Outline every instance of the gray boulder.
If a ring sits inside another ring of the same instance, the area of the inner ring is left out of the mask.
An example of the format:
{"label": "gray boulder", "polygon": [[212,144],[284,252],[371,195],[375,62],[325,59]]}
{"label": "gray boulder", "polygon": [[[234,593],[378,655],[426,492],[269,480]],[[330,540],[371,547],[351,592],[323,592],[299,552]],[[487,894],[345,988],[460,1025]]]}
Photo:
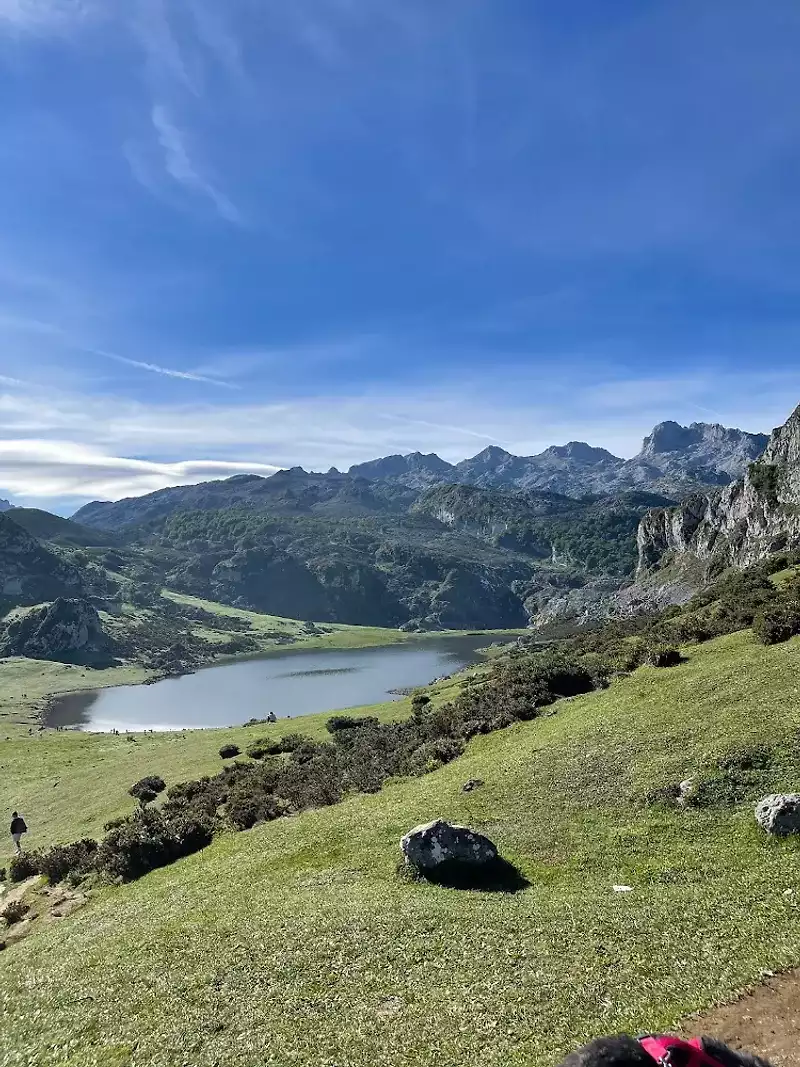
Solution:
{"label": "gray boulder", "polygon": [[495,845],[485,836],[464,826],[456,825],[438,819],[432,822],[415,827],[401,839],[401,848],[407,864],[422,872],[433,872],[443,864],[448,863],[478,867],[495,862],[499,855]]}
{"label": "gray boulder", "polygon": [[763,829],[770,834],[783,836],[800,832],[800,793],[770,795],[763,798],[758,802],[755,811],[756,820]]}
{"label": "gray boulder", "polygon": [[59,598],[52,603],[32,610],[8,624],[6,631],[0,638],[0,656],[24,656],[32,659],[51,660],[75,663],[109,662],[113,651],[113,643],[104,630],[96,609],[87,600]]}

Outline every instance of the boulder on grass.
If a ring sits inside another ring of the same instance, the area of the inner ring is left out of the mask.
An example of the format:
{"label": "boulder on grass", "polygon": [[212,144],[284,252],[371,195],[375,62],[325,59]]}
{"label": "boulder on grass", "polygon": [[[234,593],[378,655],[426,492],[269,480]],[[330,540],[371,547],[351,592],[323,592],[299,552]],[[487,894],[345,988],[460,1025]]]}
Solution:
{"label": "boulder on grass", "polygon": [[444,864],[474,867],[495,863],[498,859],[498,851],[495,845],[485,836],[467,827],[452,824],[440,819],[415,827],[401,839],[401,849],[408,865],[423,873],[433,873]]}
{"label": "boulder on grass", "polygon": [[782,836],[791,834],[800,833],[800,793],[770,795],[761,799],[756,806],[755,813],[756,819],[761,827],[770,834]]}

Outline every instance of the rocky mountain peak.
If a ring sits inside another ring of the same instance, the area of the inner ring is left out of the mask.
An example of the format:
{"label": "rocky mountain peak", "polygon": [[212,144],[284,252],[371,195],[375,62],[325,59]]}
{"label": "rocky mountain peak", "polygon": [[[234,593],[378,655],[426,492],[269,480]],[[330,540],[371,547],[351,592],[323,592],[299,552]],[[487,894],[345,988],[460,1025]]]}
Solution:
{"label": "rocky mountain peak", "polygon": [[674,421],[666,421],[657,425],[644,440],[641,452],[637,458],[645,460],[674,453],[694,451],[700,453],[725,452],[729,453],[736,451],[747,452],[752,459],[762,452],[768,441],[768,437],[763,434],[753,434],[739,429],[726,427],[718,423],[695,422],[686,427]]}
{"label": "rocky mountain peak", "polygon": [[676,452],[683,450],[695,443],[702,435],[700,431],[701,424],[694,424],[690,427],[685,427],[674,421],[668,420],[657,425],[650,434],[644,440],[640,455],[644,457],[654,456],[665,453]]}
{"label": "rocky mountain peak", "polygon": [[569,459],[588,464],[613,462],[618,463],[624,462],[605,449],[591,446],[585,442],[577,441],[572,441],[562,446],[551,446],[540,455],[560,459]]}
{"label": "rocky mountain peak", "polygon": [[784,425],[775,429],[772,434],[763,457],[766,463],[773,464],[800,465],[800,406],[798,406],[789,417]]}
{"label": "rocky mountain peak", "polygon": [[473,466],[479,465],[488,467],[495,466],[515,458],[513,455],[500,447],[495,445],[490,445],[474,456],[458,465],[459,467],[468,465]]}

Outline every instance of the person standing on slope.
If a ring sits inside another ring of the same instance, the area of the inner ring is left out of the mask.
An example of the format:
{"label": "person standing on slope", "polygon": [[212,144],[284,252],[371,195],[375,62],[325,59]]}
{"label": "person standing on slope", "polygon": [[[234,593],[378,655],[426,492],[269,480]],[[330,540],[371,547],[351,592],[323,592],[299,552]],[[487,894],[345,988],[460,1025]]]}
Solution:
{"label": "person standing on slope", "polygon": [[27,826],[23,818],[16,811],[12,813],[12,819],[10,827],[10,831],[17,853],[21,853],[21,839],[23,834],[27,832]]}

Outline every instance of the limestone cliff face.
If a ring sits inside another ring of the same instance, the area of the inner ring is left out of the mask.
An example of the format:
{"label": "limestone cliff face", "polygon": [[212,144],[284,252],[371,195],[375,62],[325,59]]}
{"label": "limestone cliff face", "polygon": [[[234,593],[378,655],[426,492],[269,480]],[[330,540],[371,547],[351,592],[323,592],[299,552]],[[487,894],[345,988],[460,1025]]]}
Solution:
{"label": "limestone cliff face", "polygon": [[640,579],[672,564],[698,561],[707,569],[713,559],[714,565],[746,567],[781,549],[800,547],[800,410],[799,406],[783,426],[774,430],[762,458],[751,464],[744,478],[710,494],[692,496],[677,507],[652,511],[642,519],[638,532],[639,561],[637,575]]}
{"label": "limestone cliff face", "polygon": [[36,608],[9,623],[0,639],[0,656],[24,656],[30,658],[76,663],[108,663],[111,658],[113,643],[105,632],[96,609],[87,600],[58,598],[54,603]]}
{"label": "limestone cliff face", "polygon": [[48,550],[23,529],[4,515],[0,515],[0,599],[17,604],[35,604],[61,596],[79,596],[83,590],[83,581],[79,572],[73,567]]}

